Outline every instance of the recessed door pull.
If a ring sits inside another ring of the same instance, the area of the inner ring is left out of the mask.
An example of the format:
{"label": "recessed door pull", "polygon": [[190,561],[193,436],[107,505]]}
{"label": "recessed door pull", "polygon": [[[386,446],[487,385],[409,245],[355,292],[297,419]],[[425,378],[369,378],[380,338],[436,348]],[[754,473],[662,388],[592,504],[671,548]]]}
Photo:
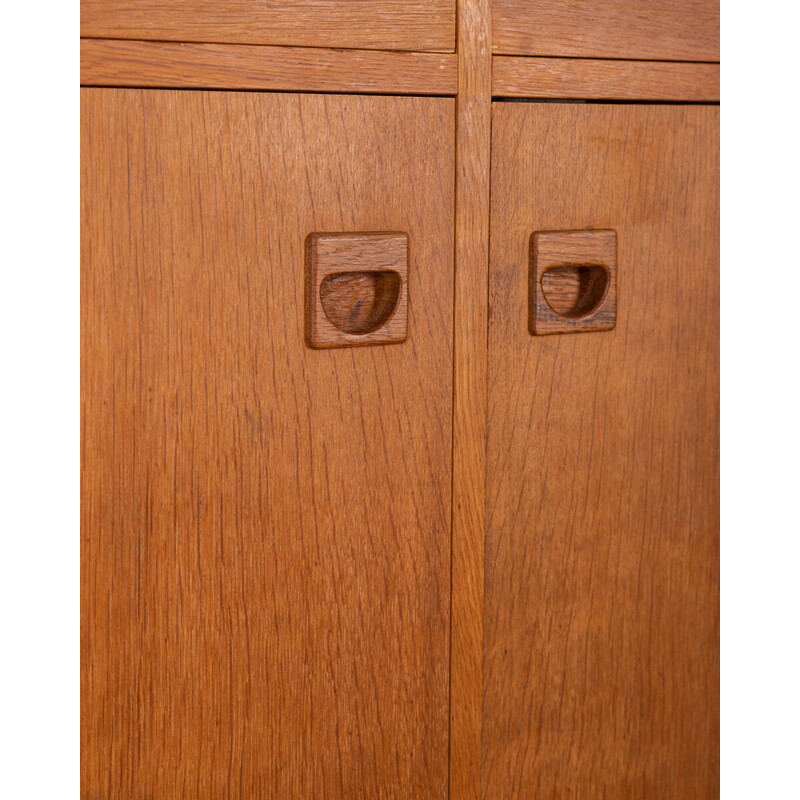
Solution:
{"label": "recessed door pull", "polygon": [[538,231],[531,236],[530,245],[529,329],[532,335],[597,331],[614,329],[616,320],[617,284],[616,278],[617,236],[614,230],[583,230],[579,231]]}
{"label": "recessed door pull", "polygon": [[400,232],[312,233],[306,238],[306,341],[311,348],[326,348],[397,343],[405,341],[407,334],[408,304],[408,235]]}

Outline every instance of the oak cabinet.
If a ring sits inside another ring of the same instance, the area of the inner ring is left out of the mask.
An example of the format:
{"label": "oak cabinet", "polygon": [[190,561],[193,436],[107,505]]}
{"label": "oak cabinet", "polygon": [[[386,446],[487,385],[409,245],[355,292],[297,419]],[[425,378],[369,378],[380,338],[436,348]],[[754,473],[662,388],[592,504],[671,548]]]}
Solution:
{"label": "oak cabinet", "polygon": [[87,800],[269,798],[390,798],[712,800],[719,795],[719,111],[718,12],[715,2],[541,2],[537,0],[204,2],[82,0],[81,242],[82,500],[81,612],[82,796]]}

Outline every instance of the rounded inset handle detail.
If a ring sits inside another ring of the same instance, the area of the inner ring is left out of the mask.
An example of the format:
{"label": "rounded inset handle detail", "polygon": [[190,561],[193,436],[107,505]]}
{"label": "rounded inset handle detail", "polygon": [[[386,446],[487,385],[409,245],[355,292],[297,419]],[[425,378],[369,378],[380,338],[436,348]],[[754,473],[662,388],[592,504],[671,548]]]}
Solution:
{"label": "rounded inset handle detail", "polygon": [[397,307],[402,287],[400,275],[394,271],[359,271],[335,273],[325,277],[320,286],[320,298],[323,310],[329,321],[338,329],[352,335],[362,335],[376,331],[387,323]]}
{"label": "rounded inset handle detail", "polygon": [[541,278],[541,287],[545,300],[554,312],[567,319],[578,319],[588,316],[598,308],[605,298],[609,284],[609,274],[605,267],[600,265],[564,265],[547,268]]}

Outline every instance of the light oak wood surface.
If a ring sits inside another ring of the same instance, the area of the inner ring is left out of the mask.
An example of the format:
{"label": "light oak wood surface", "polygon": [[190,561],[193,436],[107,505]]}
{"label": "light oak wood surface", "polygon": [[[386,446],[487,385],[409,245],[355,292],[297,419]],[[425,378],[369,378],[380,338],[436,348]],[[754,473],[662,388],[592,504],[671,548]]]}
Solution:
{"label": "light oak wood surface", "polygon": [[[452,406],[454,100],[445,98],[391,98],[82,88],[82,598],[82,796],[86,798],[309,798],[448,797],[448,723]],[[401,345],[314,351],[304,344],[304,243],[308,233],[329,230],[405,231],[409,238],[409,336]]]}
{"label": "light oak wood surface", "polygon": [[[719,220],[718,107],[498,102],[493,107],[486,560],[485,564],[483,781],[485,798],[614,798],[676,800],[719,796],[719,338]],[[607,332],[532,336],[527,329],[529,238],[535,230],[592,228],[616,230],[618,298],[616,328]]]}
{"label": "light oak wood surface", "polygon": [[493,53],[515,55],[666,60],[671,61],[719,61],[719,0],[492,0]]}
{"label": "light oak wood surface", "polygon": [[483,557],[485,520],[487,355],[489,227],[489,187],[491,131],[491,21],[490,0],[461,0],[458,5],[459,94],[457,99],[455,296],[453,474],[452,497],[452,560],[450,726],[450,800],[478,800],[481,789],[481,717],[483,616]]}
{"label": "light oak wood surface", "polygon": [[164,41],[205,42],[394,50],[453,51],[455,44],[455,0],[301,0],[278,0],[272,3],[255,0],[81,0],[81,36],[90,38],[141,39]]}
{"label": "light oak wood surface", "polygon": [[662,101],[685,102],[718,102],[720,97],[720,64],[630,61],[575,58],[533,58],[513,56],[494,56],[492,63],[492,94],[497,97]]}
{"label": "light oak wood surface", "polygon": [[457,63],[455,54],[378,51],[251,45],[182,43],[99,39],[81,39],[81,85],[169,88],[190,88],[388,94],[453,95],[457,92]]}
{"label": "light oak wood surface", "polygon": [[[719,101],[719,0],[231,0],[81,0],[81,79],[82,89],[82,797],[91,798],[541,798],[680,800],[718,796],[718,108],[607,104],[590,101],[712,103]],[[585,263],[540,275],[542,297],[530,299],[531,233],[608,228],[620,234],[614,331],[556,334],[594,285]],[[316,233],[402,234],[408,270],[321,274],[309,296],[308,244]],[[557,327],[535,337],[529,304],[535,299]],[[308,307],[328,334],[314,337]],[[405,316],[392,318],[396,295]]]}

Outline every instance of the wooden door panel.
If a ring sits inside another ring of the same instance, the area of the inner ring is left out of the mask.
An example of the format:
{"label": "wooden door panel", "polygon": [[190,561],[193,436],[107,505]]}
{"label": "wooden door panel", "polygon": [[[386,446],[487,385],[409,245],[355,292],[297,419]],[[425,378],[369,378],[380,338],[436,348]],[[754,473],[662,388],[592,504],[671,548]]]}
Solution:
{"label": "wooden door panel", "polygon": [[453,51],[455,44],[455,0],[348,0],[344,4],[339,0],[283,0],[267,3],[256,0],[81,0],[81,36],[97,38],[324,47],[389,50]]}
{"label": "wooden door panel", "polygon": [[[454,100],[448,99],[82,89],[82,789],[85,798],[446,797],[447,791],[451,456]],[[408,337],[404,344],[315,351],[304,345],[304,241],[312,231],[405,231],[409,244]]]}
{"label": "wooden door panel", "polygon": [[[484,794],[486,798],[710,798],[718,796],[719,674],[718,647],[718,378],[718,107],[690,106],[496,103],[493,109],[484,693]],[[529,241],[534,231],[614,229],[618,238],[616,328],[610,331],[532,337],[528,327]]]}
{"label": "wooden door panel", "polygon": [[492,0],[493,21],[492,48],[494,53],[536,56],[559,56],[616,59],[646,59],[672,61],[719,61],[719,0]]}

